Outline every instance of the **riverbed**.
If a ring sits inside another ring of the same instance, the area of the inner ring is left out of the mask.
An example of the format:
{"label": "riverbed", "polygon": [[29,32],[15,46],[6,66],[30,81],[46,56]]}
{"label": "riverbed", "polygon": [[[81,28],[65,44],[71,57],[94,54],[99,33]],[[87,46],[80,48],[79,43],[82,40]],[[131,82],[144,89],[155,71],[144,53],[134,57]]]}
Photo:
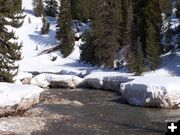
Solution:
{"label": "riverbed", "polygon": [[164,135],[166,128],[166,122],[169,121],[176,120],[180,119],[180,110],[161,109],[155,108],[147,108],[131,106],[127,104],[121,99],[119,94],[108,91],[94,90],[81,90],[83,89],[71,90],[53,89],[43,93],[41,97],[41,101],[45,100],[53,102],[50,98],[49,94],[51,94],[51,97],[55,97],[56,102],[59,102],[56,100],[66,99],[70,101],[78,101],[84,105],[82,106],[76,106],[64,104],[41,104],[46,108],[47,108],[50,113],[55,113],[64,116],[69,116],[63,120],[58,120],[52,121],[54,120],[48,122],[45,127],[46,127],[44,131],[34,133],[34,134],[61,135],[141,135]]}
{"label": "riverbed", "polygon": [[125,101],[122,100],[120,95],[116,93],[108,91],[99,90],[81,89],[51,89],[44,91],[41,95],[40,100],[40,104],[26,112],[23,116],[18,116],[3,118],[0,119],[0,127],[5,126],[5,130],[13,131],[19,135],[164,135],[166,131],[166,121],[177,121],[180,117],[180,109],[169,109],[147,108],[132,106],[128,105]]}

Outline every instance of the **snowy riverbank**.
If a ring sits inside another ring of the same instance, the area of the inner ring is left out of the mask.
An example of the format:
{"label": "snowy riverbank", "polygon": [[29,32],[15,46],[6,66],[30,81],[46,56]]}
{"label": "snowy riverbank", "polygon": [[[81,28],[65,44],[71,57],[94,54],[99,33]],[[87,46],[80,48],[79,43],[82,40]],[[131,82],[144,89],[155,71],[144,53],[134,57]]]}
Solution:
{"label": "snowy riverbank", "polygon": [[5,116],[13,115],[21,113],[29,109],[35,105],[39,103],[39,99],[40,93],[44,90],[36,86],[28,85],[14,84],[4,83],[0,83],[0,117]]}
{"label": "snowy riverbank", "polygon": [[[180,77],[174,77],[168,76],[164,77],[160,76],[159,77],[155,76],[132,76],[132,74],[116,72],[98,71],[100,72],[93,72],[83,78],[73,75],[51,74],[44,74],[44,73],[33,77],[30,81],[31,85],[36,85],[40,87],[47,88],[51,87],[56,88],[69,88],[71,89],[76,88],[80,88],[84,87],[88,88],[108,90],[119,92],[124,99],[130,104],[133,105],[150,107],[169,108],[179,108],[180,106],[180,86],[179,88]],[[27,78],[25,78],[21,80],[25,80]],[[27,74],[28,78],[29,74]]]}

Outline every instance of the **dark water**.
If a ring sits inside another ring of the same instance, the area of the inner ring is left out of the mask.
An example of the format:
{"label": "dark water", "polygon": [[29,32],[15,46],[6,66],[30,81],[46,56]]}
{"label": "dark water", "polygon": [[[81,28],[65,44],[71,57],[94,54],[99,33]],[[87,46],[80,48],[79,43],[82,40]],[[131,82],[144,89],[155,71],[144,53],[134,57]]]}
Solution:
{"label": "dark water", "polygon": [[35,134],[52,135],[164,135],[166,130],[166,120],[176,120],[180,119],[180,110],[159,109],[155,108],[148,108],[136,107],[125,104],[123,104],[119,94],[106,91],[92,90],[77,90],[73,91],[57,89],[55,89],[43,94],[42,97],[43,100],[50,97],[50,95],[56,96],[56,98],[60,99],[64,98],[72,101],[75,100],[79,101],[85,105],[81,107],[67,105],[55,104],[48,104],[44,105],[48,110],[49,112],[62,115],[66,115],[71,116],[71,119],[58,120],[54,121],[53,120],[48,122],[45,130]]}

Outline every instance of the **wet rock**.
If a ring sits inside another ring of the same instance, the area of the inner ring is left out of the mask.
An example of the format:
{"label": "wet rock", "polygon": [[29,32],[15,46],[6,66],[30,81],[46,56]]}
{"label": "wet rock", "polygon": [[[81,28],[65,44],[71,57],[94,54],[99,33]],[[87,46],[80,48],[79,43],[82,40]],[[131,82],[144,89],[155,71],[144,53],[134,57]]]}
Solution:
{"label": "wet rock", "polygon": [[80,106],[80,107],[84,105],[84,104],[78,101],[73,101],[72,100],[71,105],[76,106]]}

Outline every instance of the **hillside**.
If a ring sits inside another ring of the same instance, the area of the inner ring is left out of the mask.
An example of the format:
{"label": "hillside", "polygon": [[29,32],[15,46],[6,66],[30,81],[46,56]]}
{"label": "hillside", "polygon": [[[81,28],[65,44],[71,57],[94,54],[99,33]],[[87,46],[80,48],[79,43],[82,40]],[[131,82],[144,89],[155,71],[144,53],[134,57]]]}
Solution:
{"label": "hillside", "polygon": [[[57,39],[56,38],[56,28],[57,22],[56,18],[50,17],[48,19],[50,23],[50,30],[48,34],[46,35],[42,35],[40,34],[42,25],[42,21],[40,17],[35,17],[33,13],[33,9],[32,4],[32,0],[23,0],[24,14],[26,16],[24,20],[24,23],[22,27],[15,30],[16,34],[19,38],[18,40],[23,43],[22,54],[23,59],[19,62],[19,71],[28,72],[44,72],[57,73],[63,71],[61,70],[66,70],[67,72],[65,73],[72,72],[79,74],[82,72],[86,72],[92,69],[92,67],[80,63],[80,50],[79,48],[82,42],[81,38],[80,40],[75,42],[74,50],[71,55],[70,55],[66,58],[62,58],[62,57],[59,51],[54,52],[46,54],[40,54],[42,51],[55,46],[59,45],[59,43]],[[179,76],[180,74],[179,70],[180,66],[179,56],[180,54],[178,51],[174,54],[168,53],[161,56],[162,62],[159,68],[154,72],[148,72],[144,73],[146,77],[147,76]],[[56,61],[52,61],[53,57],[57,57]],[[82,29],[85,29],[87,26],[84,24]]]}
{"label": "hillside", "polygon": [[[23,0],[24,14],[26,16],[24,20],[24,23],[22,27],[15,30],[16,34],[19,38],[18,40],[23,43],[22,51],[22,55],[23,59],[19,62],[19,70],[21,71],[34,72],[32,71],[41,72],[55,72],[53,73],[59,72],[63,70],[77,72],[77,73],[81,72],[87,68],[83,65],[79,63],[80,52],[79,47],[82,41],[80,40],[75,42],[74,50],[71,55],[64,59],[61,56],[60,52],[58,51],[46,54],[39,55],[42,51],[56,46],[60,44],[59,43],[56,38],[56,27],[57,23],[55,22],[58,21],[54,18],[50,17],[48,19],[50,23],[50,30],[48,34],[46,35],[42,35],[40,34],[42,25],[42,21],[40,17],[39,18],[35,17],[33,13],[32,0]],[[58,58],[54,61],[52,61],[53,56]],[[30,21],[32,23],[29,23],[29,19]],[[86,27],[85,25],[81,27]]]}

